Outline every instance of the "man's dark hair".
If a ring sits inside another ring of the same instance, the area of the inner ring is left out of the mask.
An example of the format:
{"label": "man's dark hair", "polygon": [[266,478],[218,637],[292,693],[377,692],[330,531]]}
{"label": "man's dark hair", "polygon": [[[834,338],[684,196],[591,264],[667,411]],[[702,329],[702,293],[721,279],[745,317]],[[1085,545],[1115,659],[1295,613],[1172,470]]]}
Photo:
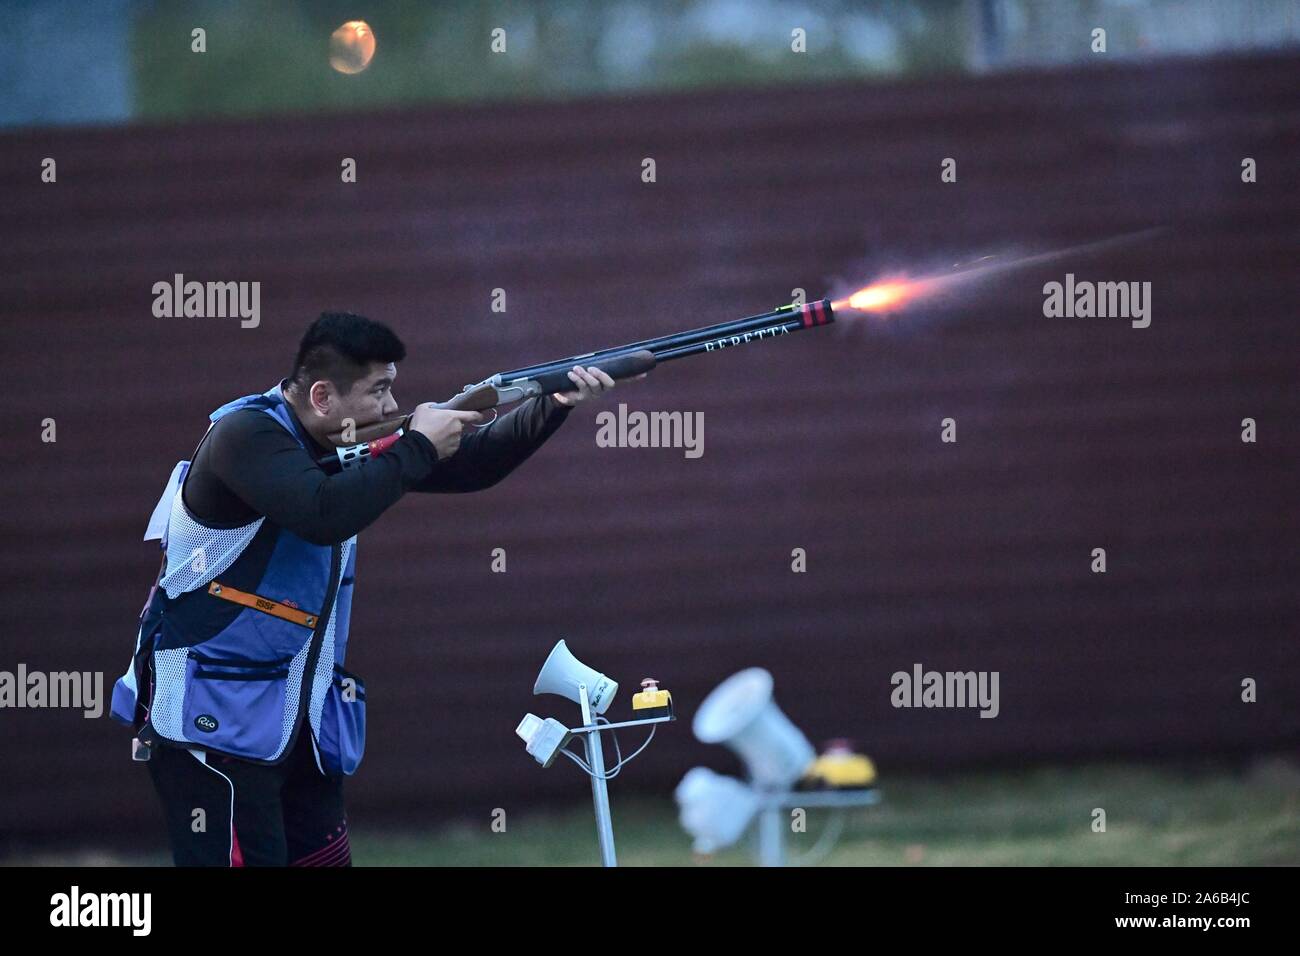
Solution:
{"label": "man's dark hair", "polygon": [[344,394],[348,393],[359,379],[367,375],[369,363],[394,363],[402,361],[406,354],[405,345],[387,325],[356,314],[343,312],[325,312],[308,328],[301,341],[289,382],[296,390],[305,391],[314,382],[325,378]]}

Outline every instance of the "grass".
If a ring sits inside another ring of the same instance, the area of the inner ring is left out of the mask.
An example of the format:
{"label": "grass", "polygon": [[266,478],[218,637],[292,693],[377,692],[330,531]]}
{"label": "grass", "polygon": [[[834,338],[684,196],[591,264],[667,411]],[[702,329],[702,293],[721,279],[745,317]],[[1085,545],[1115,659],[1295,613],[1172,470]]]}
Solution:
{"label": "grass", "polygon": [[[1134,764],[975,773],[941,779],[884,776],[880,805],[848,813],[842,834],[820,863],[840,866],[1137,865],[1300,865],[1300,767],[1276,758],[1241,772],[1212,767],[1173,768]],[[402,866],[443,865],[592,865],[599,860],[591,807],[588,802],[563,813],[508,813],[504,832],[494,833],[487,821],[424,831],[385,831],[353,818],[351,838],[355,865]],[[631,799],[626,778],[611,786],[615,832],[621,866],[750,865],[753,832],[738,846],[703,861],[695,858],[670,800]],[[166,865],[166,854],[126,857],[113,853],[85,852],[71,855],[32,854],[9,862]],[[808,812],[807,833],[787,835],[787,847],[792,858],[813,848],[827,819],[827,811]],[[1093,808],[1106,810],[1105,832],[1093,832]]]}
{"label": "grass", "polygon": [[[1136,765],[972,774],[939,781],[912,777],[882,780],[883,801],[877,806],[849,812],[843,833],[821,865],[863,866],[1090,865],[1300,865],[1300,769],[1275,760],[1244,774],[1215,770],[1172,770]],[[506,832],[492,834],[486,826],[464,826],[422,835],[365,831],[353,835],[354,857],[359,865],[581,865],[599,861],[590,805],[567,813],[508,818]],[[739,846],[707,860],[695,860],[671,804],[621,799],[616,786],[611,793],[620,865],[746,865],[752,862],[752,832]],[[812,849],[827,819],[827,811],[809,811],[807,833],[788,835],[787,848],[792,857]],[[1093,832],[1093,809],[1106,810],[1106,832]]]}

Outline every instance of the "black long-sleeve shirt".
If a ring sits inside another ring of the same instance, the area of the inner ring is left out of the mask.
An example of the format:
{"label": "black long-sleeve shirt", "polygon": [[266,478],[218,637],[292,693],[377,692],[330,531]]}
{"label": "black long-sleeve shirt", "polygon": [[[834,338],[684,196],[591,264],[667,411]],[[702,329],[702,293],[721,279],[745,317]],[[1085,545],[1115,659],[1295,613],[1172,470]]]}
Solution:
{"label": "black long-sleeve shirt", "polygon": [[369,525],[408,491],[462,493],[492,487],[527,459],[562,424],[570,410],[548,394],[531,399],[484,427],[466,430],[456,453],[441,462],[431,441],[419,432],[409,431],[382,454],[357,467],[331,475],[319,467],[317,460],[329,452],[308,436],[306,449],[266,412],[253,408],[228,413],[214,424],[197,451],[185,481],[183,499],[193,516],[211,527],[237,527],[262,517],[315,544],[338,544]]}

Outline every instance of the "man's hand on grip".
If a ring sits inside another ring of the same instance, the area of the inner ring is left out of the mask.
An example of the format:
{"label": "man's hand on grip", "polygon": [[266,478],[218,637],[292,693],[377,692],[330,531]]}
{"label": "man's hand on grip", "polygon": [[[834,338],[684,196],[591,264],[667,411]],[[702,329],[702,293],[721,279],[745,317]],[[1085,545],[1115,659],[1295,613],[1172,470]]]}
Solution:
{"label": "man's hand on grip", "polygon": [[411,415],[410,429],[425,435],[435,447],[439,460],[443,460],[455,454],[459,447],[463,431],[466,426],[481,425],[489,421],[483,412],[469,411],[458,411],[438,408],[430,404],[420,404]]}

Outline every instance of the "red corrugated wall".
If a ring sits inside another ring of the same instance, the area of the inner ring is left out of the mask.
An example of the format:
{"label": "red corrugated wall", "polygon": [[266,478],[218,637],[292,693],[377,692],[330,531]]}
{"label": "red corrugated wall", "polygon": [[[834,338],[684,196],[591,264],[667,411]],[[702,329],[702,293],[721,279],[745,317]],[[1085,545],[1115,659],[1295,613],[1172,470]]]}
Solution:
{"label": "red corrugated wall", "polygon": [[[729,92],[124,129],[11,132],[0,138],[0,309],[6,356],[2,490],[4,639],[0,668],[104,671],[105,693],[126,662],[158,554],[140,535],[172,464],[192,451],[212,407],[278,381],[307,322],[322,309],[352,309],[391,322],[410,347],[395,391],[402,402],[442,397],[494,371],[752,313],[898,267],[943,268],[960,259],[1041,251],[1162,225],[1158,238],[1035,267],[871,328],[843,326],[663,368],[601,407],[703,412],[705,451],[598,448],[594,408],[582,408],[520,472],[480,495],[407,498],[362,535],[350,666],[368,679],[369,755],[349,790],[354,819],[437,821],[584,797],[585,781],[571,768],[537,769],[512,732],[525,710],[577,720],[571,705],[529,694],[537,667],[557,638],[623,683],[619,714],[640,677],[661,678],[686,718],[717,681],[749,664],[773,670],[782,706],[814,740],[851,735],[889,771],[1046,760],[1257,752],[1300,742],[1297,576],[1297,251],[1300,247],[1300,59],[1267,57],[792,90]],[[13,838],[161,830],[144,767],[130,763],[125,729],[67,711],[4,711],[2,829]],[[1000,672],[1000,717],[890,707],[891,673],[924,667]],[[1152,282],[1152,324],[1042,316],[1042,283],[1064,277]],[[236,319],[155,319],[151,286],[172,277],[261,282],[261,326],[243,330]],[[619,783],[664,796],[693,762],[734,769],[729,754],[693,743],[688,720],[666,729]],[[1240,702],[1242,678],[1259,681],[1259,702]],[[1092,548],[1107,549],[1108,573],[1090,573]],[[490,572],[491,549],[506,548],[508,573]],[[1241,182],[1242,157],[1257,160],[1258,183]],[[1244,417],[1258,421],[1258,443],[1239,440]],[[807,549],[807,573],[790,571],[792,548]],[[356,158],[358,182],[339,181],[343,158]],[[940,421],[956,419],[958,442],[940,442]],[[957,183],[940,182],[943,158],[957,159]],[[57,183],[39,181],[45,156],[57,160]],[[490,311],[494,288],[506,289],[508,312]],[[657,161],[657,183],[641,181],[643,158]],[[40,441],[44,418],[56,420],[57,442]]]}

